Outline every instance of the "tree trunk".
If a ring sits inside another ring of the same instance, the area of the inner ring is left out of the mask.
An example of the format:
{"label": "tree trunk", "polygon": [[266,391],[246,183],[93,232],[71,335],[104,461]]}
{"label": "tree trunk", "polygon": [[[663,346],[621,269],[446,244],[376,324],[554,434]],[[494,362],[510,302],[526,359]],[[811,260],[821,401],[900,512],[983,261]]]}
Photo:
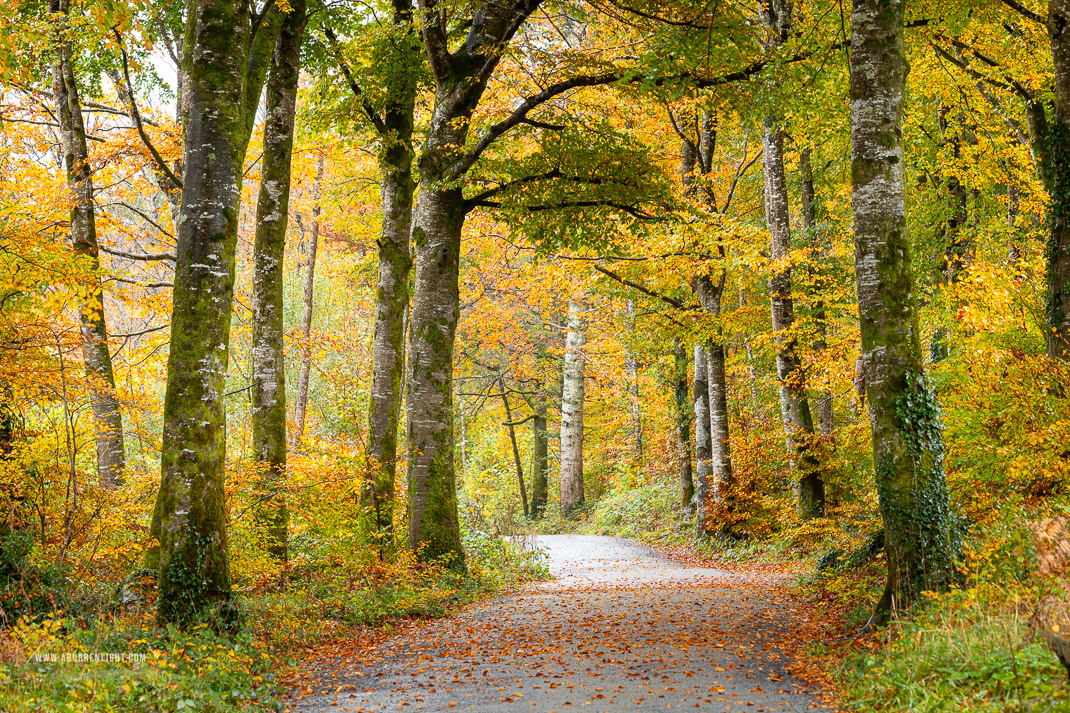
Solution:
{"label": "tree trunk", "polygon": [[447,557],[452,567],[465,568],[457,511],[452,402],[453,366],[452,353],[459,313],[458,281],[461,231],[466,213],[460,188],[435,189],[432,184],[422,191],[416,206],[413,240],[416,250],[414,291],[411,315],[407,397],[408,433],[409,540],[411,548],[425,560]]}
{"label": "tree trunk", "polygon": [[728,499],[729,490],[734,483],[732,466],[728,408],[727,403],[727,384],[726,351],[723,343],[711,340],[707,347],[708,353],[708,396],[710,404],[710,419],[712,471],[713,482],[712,495],[715,502],[722,503]]}
{"label": "tree trunk", "polygon": [[499,380],[499,385],[501,389],[501,396],[506,414],[506,422],[511,443],[515,466],[517,474],[519,491],[522,503],[522,511],[525,518],[530,517],[530,514],[523,470],[516,438],[515,429],[515,424],[513,423],[512,412],[503,380]]}
{"label": "tree trunk", "polygon": [[[120,405],[116,396],[112,360],[109,349],[102,288],[99,275],[99,262],[93,194],[92,171],[89,163],[86,136],[79,93],[74,72],[73,48],[70,40],[65,38],[58,43],[56,60],[53,64],[53,99],[60,129],[60,149],[68,187],[73,197],[69,214],[71,240],[74,253],[86,262],[91,289],[79,308],[83,361],[89,378],[99,479],[104,487],[113,488],[122,484],[125,467],[124,443]],[[58,31],[66,33],[68,0],[52,0],[50,8]]]}
{"label": "tree trunk", "polygon": [[379,265],[373,345],[371,390],[368,409],[367,453],[367,476],[362,496],[374,530],[384,543],[393,541],[394,498],[398,449],[397,439],[404,386],[405,352],[405,317],[409,306],[411,265],[410,242],[414,188],[412,136],[414,107],[417,88],[415,67],[420,63],[419,47],[414,41],[411,0],[394,0],[393,25],[406,31],[404,39],[395,45],[398,55],[391,60],[408,70],[388,72],[387,102],[383,117],[383,132],[379,163],[382,182],[381,198],[383,217],[379,248]]}
{"label": "tree trunk", "polygon": [[218,0],[206,0],[189,5],[184,63],[188,68],[190,103],[184,154],[185,175],[178,238],[161,460],[161,483],[154,510],[151,534],[159,540],[158,560],[160,572],[157,620],[186,627],[208,616],[218,629],[233,626],[236,613],[231,597],[224,499],[226,448],[225,390],[228,362],[240,191],[245,153],[279,24],[277,12],[272,10],[254,35],[246,6]]}
{"label": "tree trunk", "polygon": [[532,482],[531,513],[532,519],[538,519],[542,517],[545,511],[547,501],[549,460],[548,453],[547,404],[546,393],[539,393],[537,397],[533,422],[532,466],[531,478]]}
{"label": "tree trunk", "polygon": [[253,257],[253,307],[251,408],[253,453],[258,466],[258,490],[264,495],[253,512],[258,525],[264,532],[269,553],[281,562],[286,562],[288,516],[285,493],[287,454],[287,418],[285,378],[283,312],[284,290],[284,258],[289,209],[292,158],[301,45],[306,18],[305,0],[290,0],[291,10],[284,17],[266,90],[266,117],[261,182],[256,211],[257,220]]}
{"label": "tree trunk", "polygon": [[708,511],[708,489],[712,468],[712,440],[710,428],[710,416],[708,386],[708,357],[706,347],[697,343],[694,349],[694,384],[693,388],[695,427],[696,470],[695,477],[695,495],[696,531],[703,535],[707,530],[705,521]]}
{"label": "tree trunk", "polygon": [[903,0],[855,0],[852,11],[851,74],[852,138],[852,173],[857,285],[866,390],[870,410],[877,489],[884,522],[888,577],[885,590],[871,621],[885,622],[893,612],[905,612],[924,590],[942,590],[952,581],[958,545],[943,470],[943,440],[938,406],[924,374],[906,216],[902,132],[903,107],[908,67],[902,34],[905,6]]}
{"label": "tree trunk", "polygon": [[311,337],[314,302],[315,272],[319,238],[323,180],[324,176],[324,158],[322,154],[317,158],[317,170],[313,188],[314,202],[312,212],[312,221],[306,256],[307,270],[304,277],[303,296],[302,332],[303,340],[299,368],[298,385],[295,397],[295,410],[294,414],[295,428],[294,447],[299,452],[303,451],[306,424],[311,365]]}
{"label": "tree trunk", "polygon": [[[638,362],[630,345],[625,344],[625,373],[630,404],[631,418],[631,426],[635,461],[638,466],[642,467],[643,457],[643,448],[642,425],[639,388]],[[634,318],[635,306],[633,301],[629,299],[627,306],[629,321],[629,331],[634,332]]]}
{"label": "tree trunk", "polygon": [[583,457],[583,428],[585,385],[584,369],[585,365],[584,347],[586,339],[585,329],[580,305],[570,300],[568,315],[568,324],[564,359],[560,435],[560,507],[563,514],[568,515],[584,503]]}
{"label": "tree trunk", "polygon": [[461,469],[462,473],[467,469],[467,435],[466,420],[463,399],[458,389],[455,392],[455,399],[456,407],[460,429],[460,447]]}
{"label": "tree trunk", "polygon": [[691,420],[690,407],[691,409],[687,350],[677,337],[674,343],[673,355],[674,361],[673,381],[677,455],[681,506],[686,510],[693,510],[695,489],[692,477],[690,424]]}
{"label": "tree trunk", "polygon": [[[824,236],[819,233],[817,218],[819,204],[815,193],[811,162],[811,150],[805,147],[800,154],[801,197],[803,225],[810,237],[814,252],[812,256],[824,265],[828,257]],[[822,284],[812,297],[816,337],[812,346],[818,359],[822,359],[827,348],[827,318],[825,302],[821,294]],[[817,401],[819,430],[822,436],[831,436],[834,429],[833,395],[829,389],[825,388],[818,392]]]}
{"label": "tree trunk", "polygon": [[803,519],[819,517],[824,513],[824,487],[820,472],[820,464],[813,450],[814,427],[806,391],[805,377],[797,351],[797,340],[793,334],[794,324],[791,271],[788,261],[790,242],[787,187],[783,159],[783,132],[772,117],[766,117],[763,133],[766,219],[770,236],[770,254],[772,260],[785,263],[776,269],[769,282],[781,414],[788,448],[793,455],[793,464],[799,473],[797,511]]}
{"label": "tree trunk", "polygon": [[[951,207],[947,218],[937,230],[937,236],[942,238],[942,254],[938,256],[938,262],[933,281],[938,289],[957,282],[966,265],[969,253],[969,242],[962,239],[962,231],[967,219],[967,187],[953,174],[947,178],[946,184],[948,193],[951,199]],[[952,133],[951,138],[946,138],[948,133],[947,110],[946,106],[941,106],[938,116],[941,141],[952,144],[953,156],[957,159],[961,157],[962,134],[962,116],[958,117],[959,130]],[[933,363],[943,362],[949,357],[948,329],[940,325],[934,332],[930,346],[930,358]]]}
{"label": "tree trunk", "polygon": [[1054,118],[1047,130],[1048,159],[1044,176],[1050,199],[1050,231],[1047,247],[1047,353],[1052,358],[1070,362],[1070,0],[1049,0],[1048,23],[1055,77],[1055,104]]}
{"label": "tree trunk", "polygon": [[[716,338],[708,341],[706,347],[707,381],[706,385],[709,408],[710,474],[712,482],[707,488],[710,498],[716,503],[723,503],[728,499],[729,491],[733,484],[727,391],[726,353],[719,327]],[[692,285],[703,309],[716,319],[720,317],[722,299],[727,278],[727,272],[723,270],[716,286],[708,277],[697,278]]]}
{"label": "tree trunk", "polygon": [[450,37],[456,34],[435,2],[419,2],[424,49],[435,87],[435,99],[418,164],[421,189],[414,215],[413,242],[416,246],[415,275],[410,334],[407,398],[409,465],[409,544],[424,558],[449,557],[456,568],[465,568],[456,505],[452,411],[452,357],[459,311],[458,292],[461,232],[467,211],[474,207],[465,200],[462,189],[468,169],[501,134],[490,130],[468,149],[470,122],[509,43],[530,14],[536,11],[543,0],[526,0],[513,4],[480,3],[472,13],[463,40],[455,50],[450,50]]}

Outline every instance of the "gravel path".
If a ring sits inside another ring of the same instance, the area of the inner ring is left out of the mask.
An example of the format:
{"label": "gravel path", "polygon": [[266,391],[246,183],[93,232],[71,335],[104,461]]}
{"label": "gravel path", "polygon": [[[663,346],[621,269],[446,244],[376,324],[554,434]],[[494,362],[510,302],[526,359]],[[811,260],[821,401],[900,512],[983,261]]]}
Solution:
{"label": "gravel path", "polygon": [[458,615],[435,621],[359,654],[346,654],[318,661],[310,670],[311,680],[293,692],[289,709],[299,713],[351,711],[393,711],[564,712],[662,711],[668,709],[711,711],[797,712],[821,707],[816,697],[786,671],[781,646],[791,621],[778,575],[760,575],[690,567],[676,563],[635,542],[609,537],[561,535],[539,537],[538,545],[547,550],[554,580],[468,609]]}

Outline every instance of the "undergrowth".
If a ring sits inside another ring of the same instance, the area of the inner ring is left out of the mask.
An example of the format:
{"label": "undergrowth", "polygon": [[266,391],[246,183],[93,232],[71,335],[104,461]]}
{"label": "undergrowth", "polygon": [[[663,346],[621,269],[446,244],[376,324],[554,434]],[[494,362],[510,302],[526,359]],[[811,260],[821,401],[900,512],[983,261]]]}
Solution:
{"label": "undergrowth", "polygon": [[[152,593],[125,608],[120,602],[126,590],[116,590],[107,606],[72,589],[54,593],[52,599],[68,606],[22,615],[13,626],[0,630],[0,709],[6,713],[86,713],[90,711],[216,713],[242,710],[282,711],[281,673],[307,648],[401,619],[443,616],[455,608],[547,574],[539,553],[526,544],[469,530],[465,535],[470,574],[465,578],[437,565],[420,565],[403,554],[390,563],[361,561],[357,566],[341,561],[291,568],[284,585],[257,586],[236,596],[245,622],[239,634],[224,639],[203,625],[187,632],[154,627]],[[126,660],[98,660],[102,655],[119,654]]]}

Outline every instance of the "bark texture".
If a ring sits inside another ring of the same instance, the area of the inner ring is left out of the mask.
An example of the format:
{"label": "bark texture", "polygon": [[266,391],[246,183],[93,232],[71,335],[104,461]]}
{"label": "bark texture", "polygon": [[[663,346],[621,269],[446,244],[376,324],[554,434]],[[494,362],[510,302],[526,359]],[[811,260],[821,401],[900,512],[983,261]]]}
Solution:
{"label": "bark texture", "polygon": [[413,238],[417,254],[410,337],[407,399],[409,463],[409,546],[425,560],[447,557],[459,568],[464,564],[457,511],[455,466],[453,461],[452,352],[459,315],[459,269],[460,235],[464,217],[463,203],[459,188],[440,191],[429,189],[421,194],[416,210]]}
{"label": "bark texture", "polygon": [[253,258],[253,305],[251,406],[253,455],[259,465],[258,486],[263,498],[254,511],[257,523],[266,535],[269,554],[281,561],[286,561],[288,515],[284,490],[287,464],[287,414],[285,380],[283,311],[284,285],[284,258],[289,209],[292,158],[301,47],[306,19],[305,0],[290,0],[291,11],[284,16],[266,88],[266,115],[261,185],[258,197]]}
{"label": "bark texture", "polygon": [[1070,0],[1049,0],[1048,24],[1055,75],[1055,105],[1054,118],[1047,130],[1047,164],[1043,173],[1049,196],[1050,230],[1047,247],[1047,350],[1050,357],[1070,362]]}
{"label": "bark texture", "polygon": [[923,591],[944,589],[953,578],[958,542],[943,471],[943,439],[938,406],[924,374],[905,208],[902,125],[904,96],[908,68],[902,34],[905,6],[904,0],[856,0],[852,8],[851,75],[852,125],[852,170],[856,273],[866,393],[869,402],[878,495],[884,522],[888,577],[886,587],[872,620],[880,623],[894,612],[907,610]]}
{"label": "bark texture", "polygon": [[462,179],[484,148],[504,132],[485,134],[472,149],[466,150],[471,118],[507,46],[528,16],[538,8],[542,0],[521,0],[514,4],[481,3],[476,6],[459,47],[451,51],[448,37],[457,32],[433,0],[419,0],[424,45],[435,88],[434,103],[418,165],[421,189],[415,208],[412,239],[415,247],[415,277],[412,303],[407,386],[409,518],[409,544],[423,559],[446,557],[459,569],[464,568],[456,501],[452,402],[452,356],[459,312],[458,278],[461,229],[469,208],[461,188]]}
{"label": "bark texture", "polygon": [[225,391],[234,282],[234,266],[242,169],[252,125],[278,31],[278,14],[273,10],[254,33],[246,6],[217,0],[201,0],[189,3],[183,63],[188,73],[190,102],[183,163],[185,168],[178,242],[161,459],[161,483],[155,506],[151,534],[158,538],[159,590],[157,618],[160,623],[187,626],[207,617],[220,629],[233,625],[236,613],[231,596],[224,503],[226,442]]}
{"label": "bark texture", "polygon": [[585,384],[584,372],[585,362],[584,349],[586,338],[585,328],[580,305],[572,301],[569,306],[563,374],[560,431],[560,505],[562,513],[569,514],[584,503],[583,456],[583,431]]}
{"label": "bark texture", "polygon": [[696,468],[694,481],[695,493],[696,530],[700,533],[706,533],[706,523],[708,491],[712,470],[712,441],[710,427],[710,414],[708,392],[708,355],[705,345],[696,345],[694,349],[694,372],[693,395],[694,403]]}
{"label": "bark texture", "polygon": [[306,251],[306,269],[303,290],[303,307],[301,327],[303,342],[300,359],[297,390],[295,396],[295,406],[294,415],[295,429],[294,446],[299,452],[304,448],[311,366],[311,336],[314,305],[315,271],[320,230],[320,221],[324,172],[324,159],[322,155],[317,159],[317,170],[313,187],[314,201],[312,210],[310,234]]}
{"label": "bark texture", "polygon": [[80,97],[74,72],[73,47],[68,35],[68,0],[52,0],[50,7],[55,28],[59,34],[52,71],[54,105],[60,129],[61,158],[72,200],[69,214],[71,243],[75,254],[84,260],[88,270],[90,293],[79,307],[82,354],[90,385],[98,474],[104,487],[113,488],[122,483],[125,469],[124,443],[120,405],[116,396],[112,360],[109,348],[102,287],[99,276],[99,259],[93,193],[92,172],[89,161]]}
{"label": "bark texture", "polygon": [[379,247],[379,265],[373,345],[371,394],[369,400],[367,442],[367,476],[362,495],[373,529],[383,542],[393,542],[394,501],[400,413],[404,386],[405,352],[405,318],[409,306],[412,265],[410,242],[414,189],[412,135],[418,68],[421,60],[413,26],[411,0],[394,0],[393,24],[398,33],[393,60],[400,68],[388,73],[387,102],[383,115],[379,169],[382,181],[381,198],[383,217]]}
{"label": "bark texture", "polygon": [[681,505],[685,510],[694,508],[694,484],[692,476],[691,449],[691,435],[690,431],[691,417],[690,389],[688,368],[689,362],[687,351],[678,338],[674,344],[673,356],[674,360],[674,367],[672,383],[674,396],[674,415],[676,435],[676,444]]}
{"label": "bark texture", "polygon": [[[727,398],[727,382],[726,351],[719,334],[717,339],[710,339],[706,346],[707,386],[707,397],[709,404],[710,472],[709,497],[715,504],[727,501],[729,490],[733,484],[733,478]],[[708,277],[699,278],[692,285],[704,310],[716,318],[720,318],[721,302],[727,275],[723,270],[718,284],[714,285]]]}

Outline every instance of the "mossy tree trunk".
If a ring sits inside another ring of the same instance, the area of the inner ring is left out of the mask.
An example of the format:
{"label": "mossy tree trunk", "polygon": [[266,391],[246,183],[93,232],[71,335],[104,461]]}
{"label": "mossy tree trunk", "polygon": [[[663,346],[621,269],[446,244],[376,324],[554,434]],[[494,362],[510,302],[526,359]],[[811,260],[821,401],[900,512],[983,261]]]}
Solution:
{"label": "mossy tree trunk", "polygon": [[201,0],[188,6],[183,62],[189,81],[189,113],[183,153],[184,177],[178,241],[161,459],[161,483],[156,502],[151,533],[159,540],[159,551],[148,560],[157,560],[160,569],[157,621],[186,627],[207,618],[219,629],[232,626],[235,612],[231,597],[224,500],[226,444],[225,385],[228,363],[240,191],[245,154],[279,26],[278,11],[271,10],[256,27],[246,6],[219,0]]}
{"label": "mossy tree trunk", "polygon": [[586,340],[585,327],[580,305],[574,300],[569,303],[562,383],[559,460],[560,464],[560,506],[562,514],[569,515],[585,502],[583,472],[583,432],[585,389],[585,359],[584,348]]}
{"label": "mossy tree trunk", "polygon": [[902,125],[908,66],[903,42],[904,0],[856,0],[852,8],[851,75],[852,136],[852,173],[856,271],[865,382],[871,420],[877,488],[884,523],[888,576],[885,590],[871,621],[878,623],[910,608],[924,590],[942,590],[952,581],[958,545],[943,469],[943,442],[938,405],[924,375],[909,239],[906,224]]}
{"label": "mossy tree trunk", "polygon": [[468,171],[487,148],[508,131],[521,123],[531,109],[568,88],[541,93],[537,100],[526,101],[505,120],[483,134],[473,146],[468,146],[470,120],[512,38],[543,0],[521,0],[514,4],[477,3],[458,47],[451,50],[449,38],[457,32],[433,0],[419,0],[424,49],[434,83],[434,103],[418,162],[421,190],[414,210],[412,240],[415,247],[415,275],[412,300],[406,404],[408,424],[409,545],[424,559],[447,558],[459,569],[465,568],[458,521],[455,483],[453,414],[452,410],[453,348],[459,314],[460,237],[467,212],[475,206],[465,200],[461,185]]}
{"label": "mossy tree trunk", "polygon": [[361,494],[371,528],[383,546],[393,545],[394,500],[400,412],[404,387],[406,314],[409,306],[412,265],[410,242],[414,190],[412,137],[418,74],[421,61],[419,39],[413,24],[411,0],[394,0],[392,49],[395,66],[388,74],[387,101],[381,121],[379,167],[382,182],[381,197],[383,217],[379,248],[379,264],[373,344],[371,392],[369,400],[367,442],[367,477]]}
{"label": "mossy tree trunk", "polygon": [[99,275],[99,259],[93,193],[92,171],[89,162],[86,135],[79,92],[74,71],[73,47],[69,35],[68,0],[52,0],[50,8],[57,37],[52,71],[54,104],[60,130],[60,154],[72,200],[69,213],[71,242],[74,251],[84,262],[90,284],[89,293],[79,308],[82,355],[89,378],[99,479],[105,487],[114,488],[122,483],[125,469],[124,441],[120,405],[116,396],[112,359],[109,351],[103,292]]}
{"label": "mossy tree trunk", "polygon": [[692,476],[690,424],[691,424],[691,410],[689,376],[689,361],[687,350],[678,338],[674,344],[673,356],[674,366],[672,382],[674,399],[674,416],[676,436],[677,467],[681,506],[686,510],[694,510],[694,484]]}
{"label": "mossy tree trunk", "polygon": [[455,484],[453,406],[453,347],[459,315],[459,268],[461,231],[465,214],[463,196],[458,188],[436,189],[429,180],[418,201],[414,218],[413,242],[417,253],[410,335],[407,393],[408,435],[409,545],[424,560],[446,558],[459,570],[465,567],[460,535]]}
{"label": "mossy tree trunk", "polygon": [[261,182],[256,211],[256,230],[253,255],[252,385],[251,396],[253,454],[258,464],[258,487],[261,499],[254,511],[257,524],[264,532],[270,554],[279,561],[286,561],[288,516],[285,489],[287,458],[287,414],[285,384],[283,310],[284,288],[284,258],[289,209],[292,158],[301,45],[306,21],[305,0],[291,0],[289,13],[284,15],[266,88],[266,117]]}
{"label": "mossy tree trunk", "polygon": [[1047,246],[1047,352],[1050,357],[1070,363],[1070,0],[1049,0],[1048,25],[1055,75],[1055,114],[1046,131],[1046,151],[1039,155],[1047,159],[1042,173],[1049,193],[1049,215],[1050,229]]}

